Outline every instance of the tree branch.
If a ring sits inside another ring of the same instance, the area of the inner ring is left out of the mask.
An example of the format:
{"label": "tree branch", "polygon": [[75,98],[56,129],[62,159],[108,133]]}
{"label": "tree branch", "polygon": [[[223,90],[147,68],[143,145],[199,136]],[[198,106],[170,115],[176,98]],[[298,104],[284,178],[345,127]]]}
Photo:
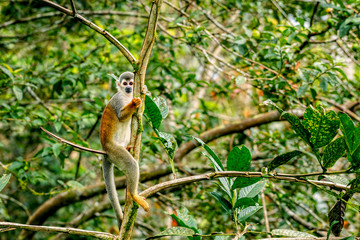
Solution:
{"label": "tree branch", "polygon": [[115,37],[105,30],[101,28],[94,23],[88,20],[81,15],[80,14],[74,15],[72,11],[57,4],[49,0],[39,0],[42,2],[66,14],[73,17],[102,35],[121,51],[122,53],[132,65],[136,62],[136,60],[134,56],[130,53],[128,49],[123,46]]}
{"label": "tree branch", "polygon": [[[135,159],[139,161],[140,155],[141,143],[143,127],[142,124],[142,118],[144,110],[145,104],[145,92],[143,92],[144,87],[145,83],[145,77],[146,71],[155,39],[156,35],[156,29],[160,13],[160,9],[162,4],[162,0],[153,0],[151,8],[148,21],[147,28],[144,40],[140,53],[138,62],[135,71],[135,78],[134,97],[140,96],[142,100],[142,104],[136,113],[132,118],[131,131],[131,138],[130,145],[133,147],[131,152]],[[132,199],[129,194],[126,194],[126,201],[124,209],[124,215],[123,220],[121,225],[120,234],[121,238],[126,240],[130,239],[132,234],[133,228],[135,221],[138,206],[133,204]]]}
{"label": "tree branch", "polygon": [[[230,134],[237,133],[241,132],[247,129],[269,123],[275,121],[280,121],[280,115],[278,111],[272,111],[267,113],[259,115],[256,117],[234,122],[230,124],[222,125],[215,128],[209,130],[201,134],[199,138],[206,143],[207,143],[213,140]],[[197,141],[191,141],[181,145],[178,149],[175,154],[174,161],[179,162],[187,154],[200,145]],[[297,116],[300,116],[304,113],[301,113]]]}
{"label": "tree branch", "polygon": [[160,191],[175,187],[186,185],[196,182],[207,180],[212,180],[223,177],[240,177],[255,178],[260,177],[265,178],[271,180],[284,180],[292,182],[311,183],[320,186],[326,186],[332,188],[336,190],[346,190],[350,188],[348,186],[331,182],[325,181],[311,180],[307,180],[302,177],[297,177],[295,173],[291,178],[289,174],[285,174],[277,173],[265,175],[261,172],[252,172],[230,171],[224,171],[222,172],[215,172],[209,173],[193,176],[176,179],[161,183],[151,187],[141,192],[140,195],[145,196],[143,197],[148,197]]}
{"label": "tree branch", "polygon": [[84,151],[86,151],[98,154],[106,155],[106,152],[99,150],[95,150],[90,148],[84,147],[80,145],[73,143],[58,136],[53,133],[52,133],[48,131],[42,127],[39,128],[50,136],[58,140],[63,143],[65,143],[69,145]]}
{"label": "tree branch", "polygon": [[39,232],[37,231],[46,232],[59,232],[71,234],[73,235],[88,236],[106,240],[114,239],[114,240],[118,239],[118,237],[112,234],[103,232],[92,231],[73,228],[56,227],[52,226],[42,226],[23,224],[8,222],[0,222],[0,229],[4,228],[21,229],[29,230]]}
{"label": "tree branch", "polygon": [[[38,20],[44,18],[48,18],[56,16],[60,16],[64,14],[63,12],[49,12],[41,14],[36,14],[36,15],[18,19],[11,20],[0,24],[0,28],[3,28],[14,24],[21,23],[32,22],[30,21]],[[84,15],[96,16],[94,15],[114,15],[123,16],[134,17],[147,18],[148,16],[143,14],[128,12],[124,12],[112,10],[102,10],[94,11],[84,10],[80,10],[76,12]]]}
{"label": "tree branch", "polygon": [[[86,200],[98,195],[106,193],[105,184],[104,182],[100,182],[80,189],[76,188],[59,194],[49,199],[36,209],[32,216],[28,219],[27,224],[42,224],[50,217],[54,214],[61,208],[77,202]],[[160,168],[153,170],[141,173],[140,182],[146,182],[151,180],[158,179],[171,173],[171,167],[160,167]],[[126,186],[126,181],[125,176],[115,178],[115,184],[117,189],[124,189]],[[31,239],[34,233],[27,231],[22,231],[18,239]]]}

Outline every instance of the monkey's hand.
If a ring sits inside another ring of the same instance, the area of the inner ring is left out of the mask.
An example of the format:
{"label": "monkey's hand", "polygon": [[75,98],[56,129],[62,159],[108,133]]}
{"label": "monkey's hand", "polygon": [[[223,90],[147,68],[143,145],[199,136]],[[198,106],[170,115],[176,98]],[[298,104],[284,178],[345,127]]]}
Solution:
{"label": "monkey's hand", "polygon": [[126,148],[127,151],[130,151],[131,148],[133,148],[133,146],[129,144]]}
{"label": "monkey's hand", "polygon": [[136,202],[147,212],[150,210],[150,206],[149,205],[146,201],[144,197],[141,196],[136,194],[137,195],[132,195],[133,200]]}
{"label": "monkey's hand", "polygon": [[140,106],[141,102],[142,102],[140,98],[133,98],[132,101],[132,105],[136,108],[138,108]]}
{"label": "monkey's hand", "polygon": [[147,87],[148,86],[144,85],[142,91],[143,94],[147,94],[149,92]]}

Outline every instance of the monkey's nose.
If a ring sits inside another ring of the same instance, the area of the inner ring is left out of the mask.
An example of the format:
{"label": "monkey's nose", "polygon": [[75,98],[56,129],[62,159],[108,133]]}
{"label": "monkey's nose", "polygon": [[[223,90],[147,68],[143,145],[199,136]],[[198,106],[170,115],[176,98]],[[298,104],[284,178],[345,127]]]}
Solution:
{"label": "monkey's nose", "polygon": [[132,88],[130,87],[126,87],[125,90],[126,93],[131,93],[132,92]]}

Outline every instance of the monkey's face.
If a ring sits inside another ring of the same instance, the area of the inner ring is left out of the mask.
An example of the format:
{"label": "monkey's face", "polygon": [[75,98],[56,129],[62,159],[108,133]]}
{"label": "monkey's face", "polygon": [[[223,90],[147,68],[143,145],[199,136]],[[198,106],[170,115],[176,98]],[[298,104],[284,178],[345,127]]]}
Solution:
{"label": "monkey's face", "polygon": [[121,86],[122,88],[125,92],[125,93],[129,94],[132,93],[133,89],[133,86],[134,82],[131,78],[131,80],[124,80],[121,82]]}
{"label": "monkey's face", "polygon": [[118,91],[121,91],[127,94],[132,94],[133,90],[134,81],[134,77],[133,73],[127,72],[126,72],[121,75],[119,80],[116,85],[117,85]]}

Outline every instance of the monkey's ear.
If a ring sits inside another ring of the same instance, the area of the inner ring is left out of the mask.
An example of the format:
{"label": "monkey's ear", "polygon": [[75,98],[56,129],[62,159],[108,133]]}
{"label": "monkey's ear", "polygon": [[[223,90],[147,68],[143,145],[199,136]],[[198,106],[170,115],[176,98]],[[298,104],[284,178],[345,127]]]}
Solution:
{"label": "monkey's ear", "polygon": [[119,80],[116,80],[116,87],[119,92],[121,89],[121,85]]}

